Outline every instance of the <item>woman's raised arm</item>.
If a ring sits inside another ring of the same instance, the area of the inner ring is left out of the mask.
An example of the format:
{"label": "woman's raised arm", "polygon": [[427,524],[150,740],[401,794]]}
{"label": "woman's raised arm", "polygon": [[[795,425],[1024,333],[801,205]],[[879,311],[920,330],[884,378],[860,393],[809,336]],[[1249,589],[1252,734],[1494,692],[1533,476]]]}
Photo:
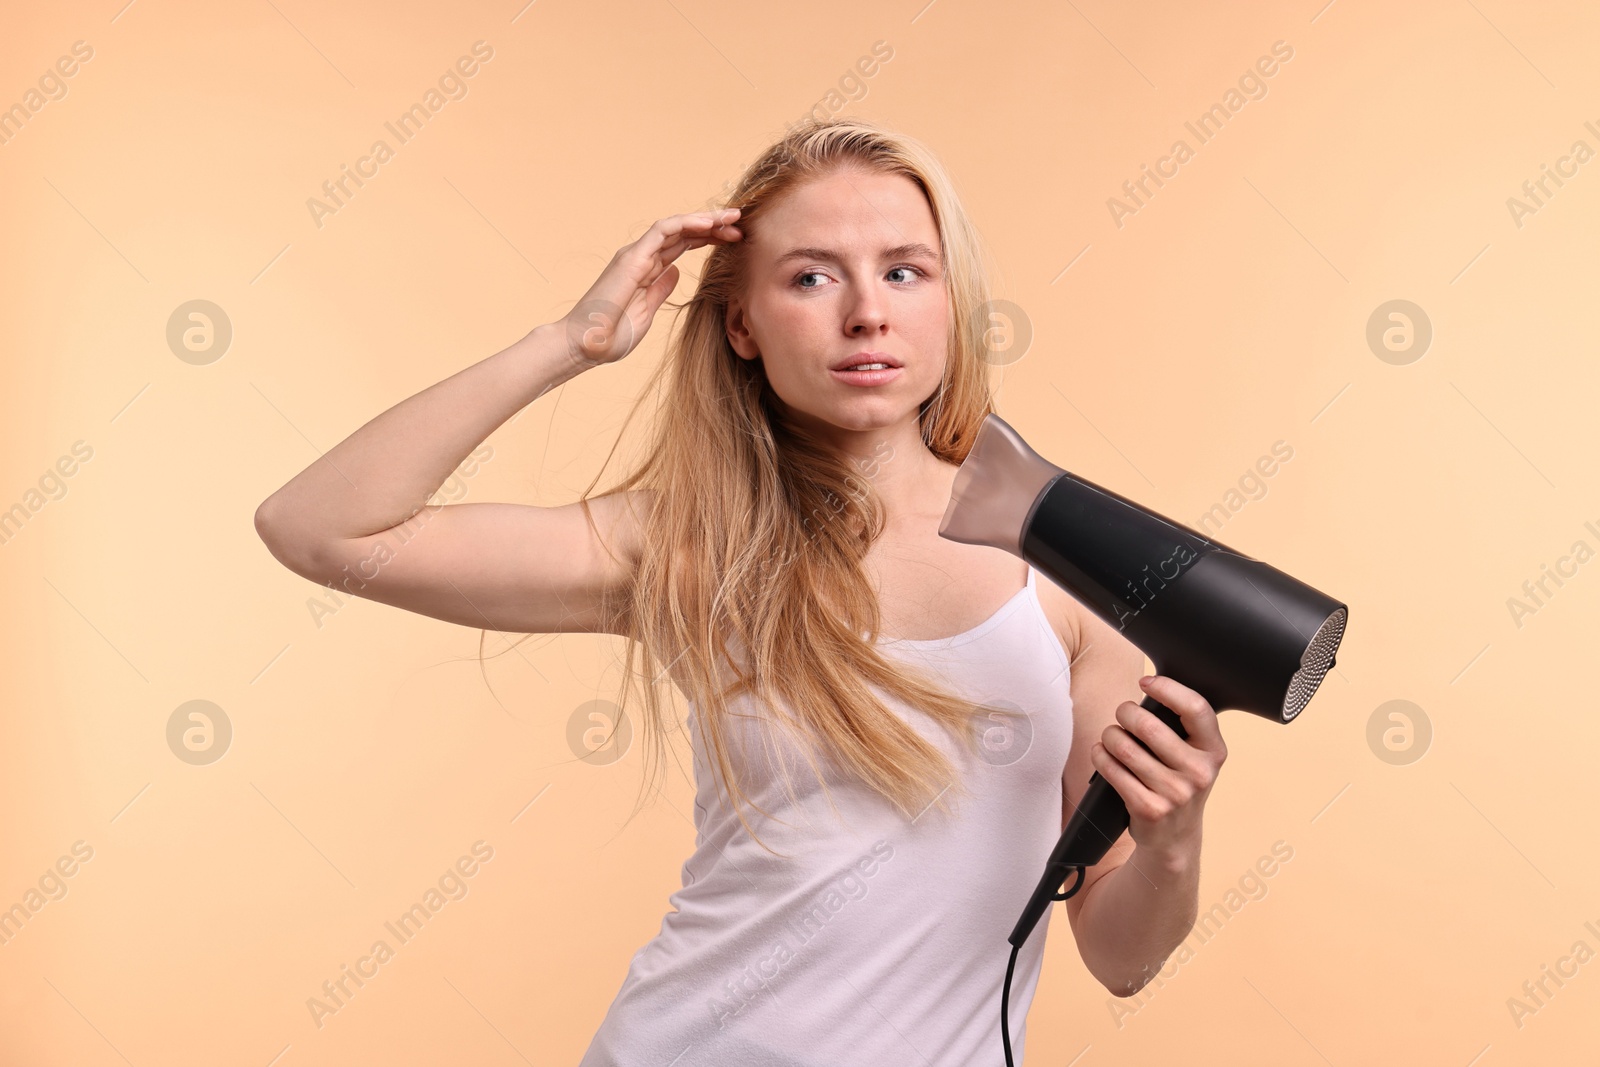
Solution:
{"label": "woman's raised arm", "polygon": [[297,574],[357,595],[466,625],[510,632],[625,631],[626,619],[599,616],[600,594],[628,582],[637,554],[639,524],[647,520],[648,500],[639,493],[615,494],[591,502],[598,538],[577,503],[553,508],[503,503],[465,503],[423,508],[423,504],[486,437],[525,405],[586,369],[621,359],[637,345],[679,277],[673,260],[692,247],[740,237],[731,211],[677,215],[658,221],[642,237],[619,250],[583,299],[564,319],[538,327],[514,344],[380,413],[266,499],[255,512],[255,528],[274,556]]}

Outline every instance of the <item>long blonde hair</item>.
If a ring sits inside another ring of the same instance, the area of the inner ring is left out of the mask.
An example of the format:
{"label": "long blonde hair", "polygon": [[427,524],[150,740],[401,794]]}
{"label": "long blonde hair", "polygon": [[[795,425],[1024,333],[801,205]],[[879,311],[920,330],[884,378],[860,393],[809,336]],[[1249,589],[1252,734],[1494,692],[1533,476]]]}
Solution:
{"label": "long blonde hair", "polygon": [[[665,354],[627,418],[630,423],[650,394],[658,397],[647,459],[609,492],[649,489],[654,507],[642,528],[643,550],[626,616],[632,620],[622,691],[624,704],[638,651],[645,693],[646,779],[661,764],[666,732],[656,681],[677,663],[719,771],[719,789],[758,842],[738,802],[771,816],[744,793],[728,754],[727,697],[750,690],[803,740],[820,741],[837,762],[911,818],[949,792],[967,793],[944,754],[893,713],[872,690],[874,686],[922,711],[971,748],[975,706],[940,687],[936,680],[882,655],[872,643],[880,633],[879,603],[862,564],[870,545],[883,532],[885,515],[874,490],[848,463],[784,417],[759,361],[738,359],[725,333],[728,299],[743,290],[747,255],[744,241],[712,244],[693,297],[676,305]],[[983,355],[990,273],[985,252],[941,164],[924,145],[865,120],[812,120],[794,126],[745,171],[722,206],[741,208],[738,223],[747,240],[761,229],[763,214],[786,192],[844,166],[906,176],[924,192],[940,234],[949,318],[944,379],[919,410],[920,437],[934,455],[955,465],[963,461],[992,402]],[[734,685],[722,690],[718,658],[734,668]],[[748,672],[732,663],[729,637],[747,657]],[[586,515],[599,472],[581,498]]]}

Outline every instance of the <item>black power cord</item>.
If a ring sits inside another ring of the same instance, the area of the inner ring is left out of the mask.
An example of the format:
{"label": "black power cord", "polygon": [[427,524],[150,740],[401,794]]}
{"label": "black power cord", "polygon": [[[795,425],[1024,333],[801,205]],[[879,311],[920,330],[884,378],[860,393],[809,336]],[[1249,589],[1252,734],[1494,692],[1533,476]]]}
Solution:
{"label": "black power cord", "polygon": [[[1015,966],[1022,942],[1018,941],[1012,948],[1004,982],[1001,1009],[1002,1036],[1004,1044],[1005,1062],[1008,1067],[1014,1067],[1008,1024],[1008,1009],[1011,984]],[[1063,901],[1071,897],[1081,888],[1085,878],[1085,868],[1081,865],[1074,865],[1072,869],[1077,874],[1070,888],[1051,897],[1052,901]]]}

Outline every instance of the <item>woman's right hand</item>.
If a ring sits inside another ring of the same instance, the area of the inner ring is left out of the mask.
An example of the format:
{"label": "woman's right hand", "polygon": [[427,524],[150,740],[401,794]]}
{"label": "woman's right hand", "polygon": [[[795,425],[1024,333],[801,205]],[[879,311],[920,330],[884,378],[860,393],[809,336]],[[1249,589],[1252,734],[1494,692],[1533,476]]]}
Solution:
{"label": "woman's right hand", "polygon": [[646,333],[657,310],[674,289],[680,273],[673,261],[686,251],[714,241],[730,242],[743,237],[734,222],[740,209],[732,208],[719,211],[679,214],[656,221],[641,237],[618,251],[590,289],[561,322],[571,356],[586,367],[619,361],[635,348]]}

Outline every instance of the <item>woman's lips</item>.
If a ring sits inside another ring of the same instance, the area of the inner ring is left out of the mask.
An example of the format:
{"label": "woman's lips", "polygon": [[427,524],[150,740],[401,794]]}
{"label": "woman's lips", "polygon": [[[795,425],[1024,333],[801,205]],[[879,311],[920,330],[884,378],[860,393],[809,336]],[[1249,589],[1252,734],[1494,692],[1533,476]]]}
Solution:
{"label": "woman's lips", "polygon": [[872,386],[882,384],[893,380],[901,374],[903,367],[889,367],[884,369],[868,370],[830,370],[830,374],[840,381],[857,386]]}

